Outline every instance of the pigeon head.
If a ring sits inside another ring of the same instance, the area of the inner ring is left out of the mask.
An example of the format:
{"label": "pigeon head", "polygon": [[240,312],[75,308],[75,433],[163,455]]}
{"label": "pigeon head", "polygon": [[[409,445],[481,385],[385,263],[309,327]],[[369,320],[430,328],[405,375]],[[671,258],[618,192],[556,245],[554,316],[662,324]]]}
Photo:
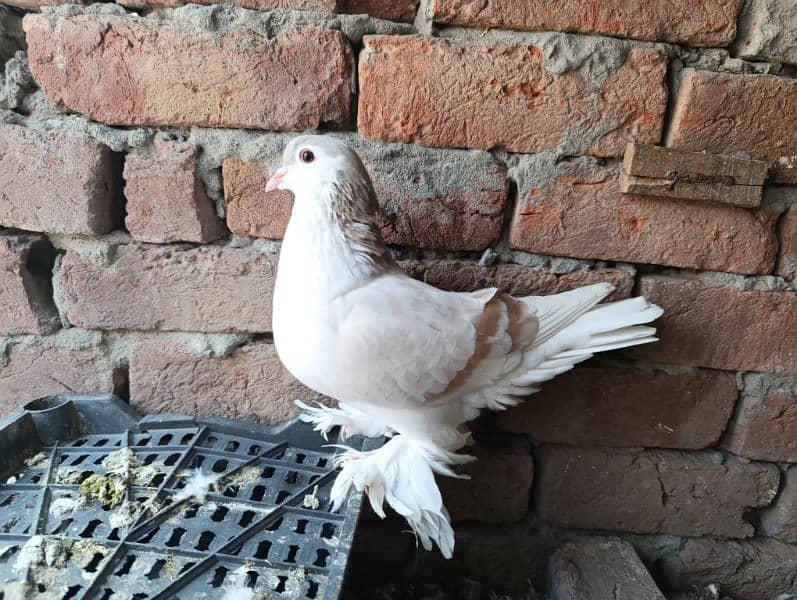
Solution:
{"label": "pigeon head", "polygon": [[277,189],[292,191],[295,197],[291,222],[322,224],[325,228],[339,232],[356,262],[381,271],[395,267],[382,238],[377,215],[379,206],[371,180],[365,167],[356,152],[342,141],[334,137],[317,135],[304,135],[293,139],[284,150],[282,165],[269,180],[266,187],[267,192]]}
{"label": "pigeon head", "polygon": [[288,144],[283,153],[282,166],[267,183],[267,192],[276,189],[289,190],[298,196],[304,192],[317,193],[321,188],[334,185],[342,179],[359,178],[370,183],[366,170],[356,153],[342,141],[333,137],[317,135],[307,135],[295,138]]}

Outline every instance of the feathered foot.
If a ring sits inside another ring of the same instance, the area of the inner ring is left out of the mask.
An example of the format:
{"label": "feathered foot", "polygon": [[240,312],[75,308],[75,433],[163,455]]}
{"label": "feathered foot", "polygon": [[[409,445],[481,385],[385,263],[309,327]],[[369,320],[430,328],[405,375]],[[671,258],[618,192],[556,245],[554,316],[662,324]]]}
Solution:
{"label": "feathered foot", "polygon": [[373,509],[380,517],[385,518],[384,501],[398,513],[404,517],[425,549],[431,551],[433,542],[437,544],[445,558],[452,558],[454,546],[454,536],[449,517],[433,474],[464,478],[452,471],[449,465],[471,462],[473,457],[456,454],[430,444],[423,444],[398,434],[380,448],[369,452],[362,452],[349,449],[342,455],[336,458],[336,466],[342,467],[330,493],[334,508],[341,506],[351,486],[366,493]]}
{"label": "feathered foot", "polygon": [[339,440],[345,440],[352,435],[362,435],[368,437],[392,436],[395,432],[386,425],[380,423],[363,413],[340,402],[338,408],[329,407],[317,402],[315,407],[310,406],[299,400],[295,400],[294,404],[303,411],[299,416],[300,420],[314,425],[314,430],[320,432],[324,439],[328,440],[329,432],[335,427],[340,427]]}

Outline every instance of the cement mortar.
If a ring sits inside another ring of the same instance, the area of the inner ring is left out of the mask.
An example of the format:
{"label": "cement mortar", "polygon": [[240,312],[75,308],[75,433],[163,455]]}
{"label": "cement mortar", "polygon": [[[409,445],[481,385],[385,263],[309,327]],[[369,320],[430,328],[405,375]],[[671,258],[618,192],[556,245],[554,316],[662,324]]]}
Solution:
{"label": "cement mortar", "polygon": [[312,11],[284,10],[255,11],[230,5],[213,5],[209,6],[190,4],[177,8],[155,9],[143,17],[134,12],[129,12],[119,5],[106,3],[85,6],[72,4],[56,6],[42,7],[42,13],[55,20],[84,14],[124,16],[154,20],[180,20],[191,24],[199,29],[224,33],[234,29],[245,28],[270,38],[279,35],[282,31],[306,25],[317,25],[340,31],[354,44],[360,44],[364,35],[401,35],[414,33],[415,29],[412,25],[373,18],[367,15],[339,15]]}
{"label": "cement mortar", "polygon": [[7,358],[8,351],[15,346],[31,346],[39,348],[55,348],[74,351],[95,348],[99,348],[107,356],[114,367],[123,367],[127,365],[133,346],[139,343],[156,341],[160,344],[174,343],[184,347],[187,351],[213,358],[220,358],[228,356],[237,348],[253,341],[253,336],[249,334],[216,334],[169,332],[145,332],[97,331],[71,327],[46,336],[25,335],[21,336],[0,336],[0,367],[3,358]]}
{"label": "cement mortar", "polygon": [[757,373],[745,373],[741,375],[741,391],[744,398],[761,402],[770,391],[781,390],[785,390],[797,394],[797,376],[793,375]]}
{"label": "cement mortar", "polygon": [[747,0],[738,19],[738,30],[736,43],[734,47],[735,54],[743,58],[757,60],[774,60],[797,65],[797,10],[793,2],[786,0]]}
{"label": "cement mortar", "polygon": [[22,107],[23,99],[36,90],[36,83],[28,67],[26,51],[18,50],[5,64],[4,73],[0,74],[0,108],[12,110]]}

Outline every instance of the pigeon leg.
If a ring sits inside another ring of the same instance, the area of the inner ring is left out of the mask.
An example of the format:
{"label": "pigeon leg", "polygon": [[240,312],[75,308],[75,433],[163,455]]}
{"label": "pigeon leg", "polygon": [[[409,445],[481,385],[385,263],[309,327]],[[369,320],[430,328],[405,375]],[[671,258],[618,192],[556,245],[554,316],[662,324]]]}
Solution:
{"label": "pigeon leg", "polygon": [[375,513],[384,519],[385,514],[383,506],[385,502],[405,519],[425,549],[430,550],[435,543],[445,557],[450,558],[453,552],[454,537],[449,518],[434,477],[435,473],[455,477],[459,477],[449,468],[451,464],[468,462],[471,457],[454,454],[432,444],[421,442],[403,435],[396,435],[383,446],[375,450],[365,452],[348,449],[335,460],[341,470],[334,483],[330,495],[334,509],[345,504],[351,486],[366,494]]}
{"label": "pigeon leg", "polygon": [[295,400],[294,404],[302,409],[299,419],[314,425],[314,430],[319,431],[326,441],[330,431],[335,427],[340,427],[340,439],[344,440],[353,435],[362,435],[368,437],[392,436],[394,432],[391,428],[375,420],[372,417],[340,402],[338,408],[330,407],[318,403],[314,406],[310,406],[299,400]]}

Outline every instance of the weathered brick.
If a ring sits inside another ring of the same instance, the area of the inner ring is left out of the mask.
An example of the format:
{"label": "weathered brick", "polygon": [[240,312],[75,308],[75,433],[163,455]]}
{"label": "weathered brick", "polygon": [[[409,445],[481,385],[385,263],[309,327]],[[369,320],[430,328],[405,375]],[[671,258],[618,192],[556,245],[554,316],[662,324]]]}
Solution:
{"label": "weathered brick", "polygon": [[797,380],[748,373],[745,377],[745,384],[735,416],[723,441],[723,447],[732,452],[749,458],[772,461],[797,462]]}
{"label": "weathered brick", "polygon": [[617,300],[629,297],[634,283],[633,275],[627,271],[611,268],[604,268],[588,271],[578,270],[560,276],[548,269],[540,267],[528,267],[516,264],[499,264],[492,266],[482,266],[474,262],[452,259],[435,259],[426,261],[411,260],[401,261],[401,266],[411,276],[446,291],[468,292],[490,287],[497,287],[503,292],[518,296],[555,294],[595,283],[608,282],[616,286],[616,290],[609,296],[608,300]]}
{"label": "weathered brick", "polygon": [[653,41],[663,41],[694,46],[724,46],[733,41],[736,30],[736,17],[744,0],[703,0],[696,2],[688,0],[667,1],[661,0],[628,2],[623,0],[545,0],[534,2],[523,0],[434,0],[434,17],[436,21],[447,24],[533,31],[574,31]]}
{"label": "weathered brick", "polygon": [[797,276],[797,204],[793,204],[789,209],[781,218],[778,225],[779,245],[779,255],[776,273],[788,280],[794,280]]}
{"label": "weathered brick", "polygon": [[595,537],[585,537],[566,543],[551,556],[549,567],[549,587],[546,596],[550,600],[602,600],[626,598],[638,600],[666,600],[663,595],[629,543],[615,538]]}
{"label": "weathered brick", "polygon": [[36,11],[40,10],[43,6],[53,6],[68,3],[67,0],[10,0],[5,4],[27,10]]}
{"label": "weathered brick", "polygon": [[[721,588],[722,595],[741,600],[770,600],[787,597],[797,591],[797,546],[785,544],[772,539],[758,538],[747,541],[701,538],[651,540],[652,544],[646,544],[642,536],[635,536],[634,543],[645,561],[653,566],[654,576],[663,589],[684,591],[693,586],[703,589],[709,581]],[[644,550],[643,545],[664,546],[663,550],[654,547],[651,551]]]}
{"label": "weathered brick", "polygon": [[197,150],[193,145],[177,142],[166,142],[158,141],[153,146],[134,150],[127,155],[124,170],[127,217],[125,223],[134,240],[152,243],[166,243],[180,241],[204,243],[216,240],[225,234],[225,229],[204,189],[203,183],[197,169]]}
{"label": "weathered brick", "polygon": [[523,404],[498,415],[498,426],[509,431],[531,434],[536,441],[584,446],[615,446],[696,449],[707,448],[719,439],[733,411],[737,396],[735,374],[708,371],[672,372],[626,368],[590,362],[543,385],[540,392],[527,398]]}
{"label": "weathered brick", "polygon": [[[392,244],[433,249],[458,250],[481,250],[499,240],[508,193],[506,169],[485,153],[461,152],[447,152],[406,145],[369,144],[354,140],[347,140],[359,153],[371,175],[381,208],[380,227],[385,240]],[[239,234],[275,238],[281,238],[287,225],[292,204],[292,194],[283,191],[265,192],[265,184],[269,175],[269,166],[264,162],[249,163],[235,157],[224,161],[225,198],[229,208],[228,222],[232,231]]]}
{"label": "weathered brick", "polygon": [[[289,9],[322,12],[333,12],[345,14],[367,14],[377,18],[411,22],[414,18],[418,0],[244,0],[233,0],[231,4],[245,8],[260,11],[266,11],[276,9]],[[189,3],[213,5],[214,0],[200,0],[194,3],[187,0],[118,0],[119,4],[134,8],[157,7],[165,8],[182,6]],[[31,2],[35,5],[42,0],[15,0],[15,2]],[[48,2],[53,0],[44,0]]]}
{"label": "weathered brick", "polygon": [[30,236],[1,236],[0,241],[0,334],[27,334],[44,335],[53,331],[61,325],[52,298],[50,282],[51,252],[47,244],[43,239]]}
{"label": "weathered brick", "polygon": [[467,453],[476,457],[477,461],[470,463],[458,471],[468,475],[471,479],[455,479],[444,477],[438,478],[445,505],[454,521],[474,520],[485,523],[508,523],[520,521],[525,517],[528,510],[533,474],[533,460],[529,448],[521,444],[505,440],[503,445],[485,443],[480,440],[473,448],[467,449]]}
{"label": "weathered brick", "polygon": [[459,250],[482,250],[500,239],[508,193],[507,169],[484,152],[446,152],[409,145],[358,144],[356,148],[362,152],[364,161],[370,172],[381,208],[380,227],[386,241],[392,244],[432,249]]}
{"label": "weathered brick", "polygon": [[516,152],[536,152],[566,145],[569,154],[621,155],[628,140],[654,144],[660,140],[667,92],[664,80],[667,59],[656,50],[636,49],[628,51],[625,61],[607,74],[593,73],[588,69],[555,73],[547,69],[542,50],[533,44],[513,44],[490,41],[466,41],[413,36],[391,37],[366,37],[359,63],[360,88],[358,126],[360,134],[367,138],[397,141],[413,141],[427,146],[490,149],[498,146]]}
{"label": "weathered brick", "polygon": [[301,384],[281,365],[273,344],[255,343],[235,349],[228,356],[217,357],[195,352],[179,342],[141,342],[133,348],[130,359],[130,384],[131,404],[142,413],[177,412],[198,416],[217,416],[275,424],[287,421],[298,412],[293,403],[296,398],[307,402],[324,398]]}
{"label": "weathered brick", "polygon": [[225,202],[227,209],[227,226],[233,234],[275,239],[282,239],[291,214],[293,202],[293,194],[285,190],[266,191],[266,185],[271,173],[263,162],[248,162],[238,157],[230,157],[223,162],[222,169]]}
{"label": "weathered brick", "polygon": [[793,371],[797,362],[797,293],[785,291],[760,292],[740,290],[730,286],[710,285],[697,280],[650,276],[641,279],[640,294],[664,308],[664,315],[656,323],[659,341],[630,351],[634,356],[656,362],[731,370],[772,372]]}
{"label": "weathered brick", "polygon": [[419,0],[338,0],[337,12],[351,14],[367,14],[379,18],[400,21],[413,22],[419,2]]}
{"label": "weathered brick", "polygon": [[[230,4],[253,10],[264,11],[276,9],[289,9],[328,12],[335,12],[337,0],[233,0]],[[116,0],[119,4],[133,8],[144,8],[148,7],[171,8],[190,4],[211,5],[215,3],[211,0],[200,0],[193,2],[186,0]]]}
{"label": "weathered brick", "polygon": [[4,124],[0,126],[0,154],[3,164],[0,174],[0,225],[34,231],[88,235],[108,233],[121,218],[121,202],[116,189],[117,170],[113,155],[107,147],[87,135],[69,130],[40,131],[16,125]]}
{"label": "weathered brick", "polygon": [[116,249],[109,263],[73,252],[67,252],[61,263],[57,281],[60,298],[60,308],[71,323],[88,329],[220,332],[265,332],[271,330],[271,299],[276,270],[276,255],[261,253],[252,248],[240,249],[207,246],[198,248],[127,245]]}
{"label": "weathered brick", "polygon": [[110,356],[99,333],[68,329],[49,336],[35,338],[30,336],[0,338],[0,414],[4,414],[33,399],[60,393],[84,393],[117,392],[123,389],[126,379],[124,371]]}
{"label": "weathered brick", "polygon": [[514,249],[557,255],[627,261],[749,274],[771,274],[777,251],[777,242],[774,230],[774,216],[765,211],[753,212],[742,208],[718,204],[620,194],[616,168],[600,166],[593,159],[579,159],[554,165],[545,157],[530,157],[523,160],[516,173],[520,197],[512,222],[510,244]]}
{"label": "weathered brick", "polygon": [[761,512],[760,519],[762,533],[789,543],[797,544],[797,466],[791,466],[783,476],[784,480],[777,498],[771,507]]}
{"label": "weathered brick", "polygon": [[778,0],[747,0],[739,20],[738,33],[735,44],[736,55],[742,58],[753,60],[766,60],[797,65],[797,12],[792,4]]}
{"label": "weathered brick", "polygon": [[750,537],[755,528],[742,517],[748,508],[768,505],[778,491],[779,471],[775,465],[750,462],[716,452],[686,453],[632,449],[574,448],[544,445],[539,451],[535,481],[537,509],[542,520],[564,527],[671,534],[688,536],[715,535],[726,537]]}
{"label": "weathered brick", "polygon": [[667,146],[690,150],[717,153],[741,152],[756,158],[770,161],[772,165],[771,175],[775,180],[797,183],[797,80],[771,75],[726,74],[687,70],[684,75],[673,111],[672,122],[667,138]]}
{"label": "weathered brick", "polygon": [[346,38],[339,32],[312,25],[284,30],[271,39],[239,22],[215,29],[205,29],[186,19],[141,18],[137,15],[85,14],[62,18],[31,13],[24,18],[31,70],[51,104],[81,113],[103,123],[117,125],[195,125],[295,130],[315,128],[322,124],[342,126],[348,123],[352,90],[352,53]]}

